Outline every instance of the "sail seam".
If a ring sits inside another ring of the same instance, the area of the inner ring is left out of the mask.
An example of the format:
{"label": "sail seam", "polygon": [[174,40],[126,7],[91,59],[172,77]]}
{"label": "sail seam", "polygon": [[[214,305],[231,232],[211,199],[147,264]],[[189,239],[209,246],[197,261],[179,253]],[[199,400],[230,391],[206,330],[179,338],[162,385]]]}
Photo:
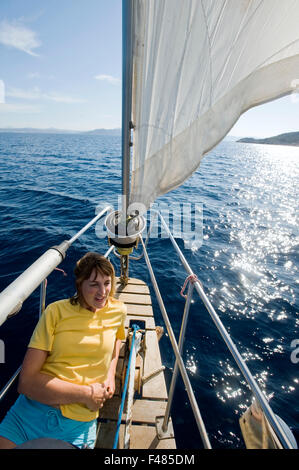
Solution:
{"label": "sail seam", "polygon": [[174,113],[174,117],[172,123],[171,136],[173,136],[176,119],[178,103],[179,92],[181,85],[183,77],[183,64],[185,60],[186,54],[188,47],[192,26],[194,19],[194,11],[192,8],[193,1],[192,3],[192,0],[190,4],[189,17],[187,23],[186,39],[185,40],[184,44],[184,48],[182,52],[181,61],[180,59],[179,75],[175,92],[175,96],[177,97],[175,105]]}
{"label": "sail seam", "polygon": [[[219,82],[222,80],[227,69],[228,64],[230,60],[235,46],[241,34],[248,26],[248,25],[252,20],[255,17],[256,13],[262,4],[264,0],[261,0],[259,4],[258,4],[256,8],[248,18],[246,22],[245,21],[245,15],[243,20],[241,23],[238,31],[231,46],[225,62],[223,66],[221,71],[221,75],[217,78],[217,82]],[[232,79],[233,73],[236,67],[237,66],[235,66],[231,74],[231,76],[228,83],[230,83]],[[248,4],[247,8],[247,12],[248,12],[250,8],[250,4]]]}
{"label": "sail seam", "polygon": [[[211,45],[211,39],[209,33],[207,18],[205,10],[203,4],[203,0],[201,0],[201,5],[205,24],[206,28],[206,35],[208,39],[209,47],[209,54],[208,52],[209,59],[210,79],[211,77],[210,84],[210,88],[209,105],[211,105],[213,92],[213,72],[212,68]],[[202,98],[204,86],[202,86],[201,98]],[[200,98],[200,102],[201,104],[201,100]],[[200,106],[199,104],[199,108],[200,110]]]}

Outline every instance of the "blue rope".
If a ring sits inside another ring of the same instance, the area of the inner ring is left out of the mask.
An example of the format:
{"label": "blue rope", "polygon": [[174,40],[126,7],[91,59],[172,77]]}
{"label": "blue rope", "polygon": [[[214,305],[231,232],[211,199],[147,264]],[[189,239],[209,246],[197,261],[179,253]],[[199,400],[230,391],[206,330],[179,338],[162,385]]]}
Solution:
{"label": "blue rope", "polygon": [[131,361],[132,357],[133,347],[135,341],[136,331],[141,328],[138,325],[134,324],[132,326],[133,330],[133,334],[130,353],[127,368],[124,387],[120,409],[118,418],[117,427],[116,433],[113,446],[113,449],[116,449],[117,447],[119,435],[121,420],[122,414],[123,412],[126,395],[129,377]]}

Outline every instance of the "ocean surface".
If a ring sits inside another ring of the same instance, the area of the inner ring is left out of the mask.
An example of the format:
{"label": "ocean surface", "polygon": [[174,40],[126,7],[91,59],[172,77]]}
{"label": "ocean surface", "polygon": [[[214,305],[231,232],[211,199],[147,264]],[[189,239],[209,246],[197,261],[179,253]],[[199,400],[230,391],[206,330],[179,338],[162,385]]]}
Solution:
{"label": "ocean surface", "polygon": [[[299,147],[255,145],[224,141],[204,158],[198,171],[181,187],[156,201],[168,219],[177,241],[191,267],[201,281],[212,304],[261,388],[269,398],[273,409],[292,429],[298,440],[298,358],[293,341],[299,340],[298,319],[298,235]],[[95,216],[100,207],[108,203],[118,209],[118,199],[121,189],[121,139],[114,136],[28,134],[0,133],[0,290],[5,288],[48,248],[70,238]],[[252,395],[205,307],[194,291],[187,329],[183,357],[213,448],[244,448],[239,426],[239,418],[251,402]],[[187,275],[168,238],[158,227],[155,235],[149,239],[148,252],[175,334],[178,339],[185,300],[179,293]],[[1,389],[21,363],[33,329],[38,318],[39,289],[24,304],[19,314],[6,321],[0,328],[0,339],[6,355],[0,366],[0,385]],[[56,270],[48,277],[47,303],[74,294],[73,269],[75,261],[88,251],[106,252],[108,245],[102,234],[101,223],[86,232],[68,251],[67,256],[60,266],[68,277]],[[188,449],[202,448],[202,444],[183,383],[179,379],[172,412],[178,447]],[[167,332],[160,342],[167,378],[173,368],[174,360]],[[130,262],[130,275],[150,282],[144,260]],[[15,385],[0,405],[0,420],[17,396]],[[185,241],[179,236],[178,225],[182,214],[191,226],[182,230]],[[164,325],[157,302],[153,299],[157,325]],[[118,260],[112,255],[111,260],[119,274]]]}

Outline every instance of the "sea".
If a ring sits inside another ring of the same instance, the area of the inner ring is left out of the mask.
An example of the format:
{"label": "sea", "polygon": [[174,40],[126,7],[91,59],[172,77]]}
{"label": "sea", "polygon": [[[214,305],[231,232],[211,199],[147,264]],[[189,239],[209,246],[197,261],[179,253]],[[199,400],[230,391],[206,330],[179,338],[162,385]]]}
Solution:
{"label": "sea", "polygon": [[[225,140],[202,159],[200,167],[182,186],[154,202],[163,212],[178,245],[203,287],[218,316],[260,387],[266,395],[274,412],[288,424],[298,441],[299,414],[298,401],[299,362],[298,299],[298,219],[299,147],[249,144]],[[71,238],[107,204],[112,204],[117,211],[121,189],[121,137],[108,135],[0,133],[0,291],[8,285],[49,248]],[[245,445],[240,432],[239,419],[252,401],[252,393],[198,294],[194,290],[183,348],[183,357],[192,387],[213,448],[220,449],[243,449]],[[185,300],[180,293],[187,274],[166,233],[158,225],[148,240],[147,250],[175,336],[179,338]],[[19,313],[0,326],[0,389],[4,386],[21,364],[29,340],[38,318],[39,304],[39,288],[24,303]],[[76,261],[88,251],[107,252],[108,244],[101,220],[81,236],[68,250],[66,258],[59,266],[64,272],[56,270],[48,276],[46,303],[71,296],[74,292],[73,269]],[[201,449],[202,444],[183,381],[179,377],[171,413],[178,449]],[[159,343],[168,384],[175,364],[170,339],[151,286],[156,325],[164,326],[165,332]],[[142,279],[150,285],[150,278],[145,262],[130,260],[130,276]],[[14,384],[0,404],[0,420],[18,395]],[[109,256],[119,275],[119,259],[113,254]],[[183,229],[177,229],[182,220],[186,220]]]}

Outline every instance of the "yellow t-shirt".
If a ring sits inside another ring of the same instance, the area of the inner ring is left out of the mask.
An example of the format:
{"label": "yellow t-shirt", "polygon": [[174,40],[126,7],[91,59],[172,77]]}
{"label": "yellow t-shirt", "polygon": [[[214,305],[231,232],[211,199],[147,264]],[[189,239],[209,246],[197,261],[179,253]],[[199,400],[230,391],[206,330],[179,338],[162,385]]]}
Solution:
{"label": "yellow t-shirt", "polygon": [[[126,314],[126,305],[110,296],[107,301],[106,306],[94,313],[82,307],[78,304],[72,305],[68,299],[58,301],[49,305],[41,317],[33,333],[28,347],[49,351],[49,354],[40,372],[80,385],[87,385],[97,382],[102,383],[106,380],[116,339],[125,339],[124,325]],[[98,412],[91,411],[83,404],[76,403],[67,405],[59,405],[64,417],[80,421],[89,421],[98,417]]]}

